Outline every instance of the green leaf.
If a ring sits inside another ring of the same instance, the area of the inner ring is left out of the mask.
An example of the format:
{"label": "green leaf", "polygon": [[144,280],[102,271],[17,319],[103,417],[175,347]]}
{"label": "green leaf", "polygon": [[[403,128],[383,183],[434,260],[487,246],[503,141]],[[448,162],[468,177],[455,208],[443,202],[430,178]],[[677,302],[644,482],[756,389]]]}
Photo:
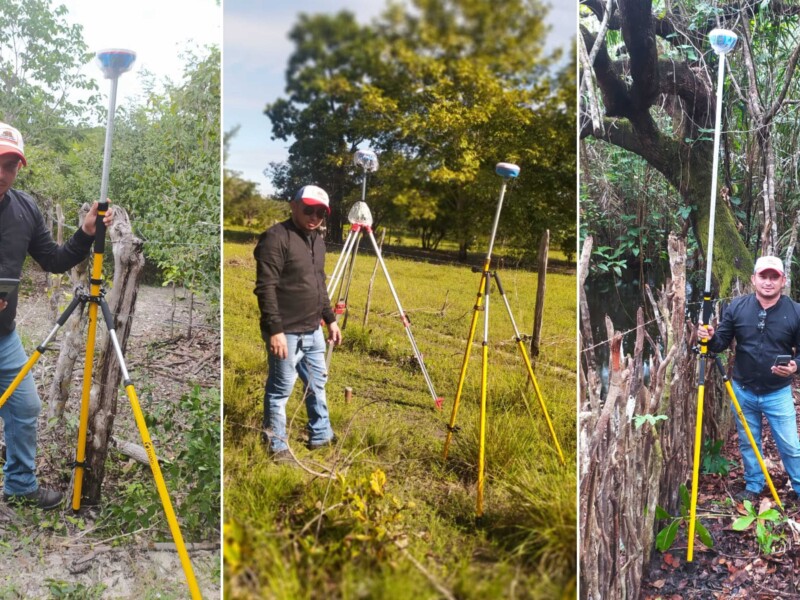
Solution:
{"label": "green leaf", "polygon": [[682,520],[681,519],[677,519],[670,524],[670,525],[663,529],[657,534],[656,543],[656,547],[660,552],[664,552],[671,547],[677,534],[678,528]]}
{"label": "green leaf", "polygon": [[759,520],[773,521],[777,521],[781,519],[780,513],[775,509],[770,509],[758,515]]}
{"label": "green leaf", "polygon": [[671,516],[665,509],[660,506],[656,506],[655,516],[656,520],[661,520],[671,518]]}
{"label": "green leaf", "polygon": [[681,504],[684,509],[688,511],[690,504],[689,492],[685,484],[681,484],[679,487],[679,493],[681,501]]}
{"label": "green leaf", "polygon": [[695,524],[696,532],[702,542],[706,547],[710,548],[714,548],[714,543],[712,537],[708,531],[702,523],[698,520]]}
{"label": "green leaf", "polygon": [[756,517],[748,515],[737,518],[732,525],[732,528],[736,531],[742,531],[748,528],[756,519]]}

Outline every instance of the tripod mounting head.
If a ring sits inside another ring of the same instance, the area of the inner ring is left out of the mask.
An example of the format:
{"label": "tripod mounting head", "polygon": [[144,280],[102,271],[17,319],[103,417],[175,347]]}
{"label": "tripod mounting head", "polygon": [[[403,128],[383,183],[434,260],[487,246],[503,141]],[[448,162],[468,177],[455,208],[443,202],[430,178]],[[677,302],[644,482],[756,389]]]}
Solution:
{"label": "tripod mounting head", "polygon": [[353,225],[362,225],[368,227],[372,227],[373,220],[370,209],[364,201],[357,201],[351,208],[348,214],[348,221]]}
{"label": "tripod mounting head", "polygon": [[365,172],[374,172],[378,170],[379,165],[377,156],[375,152],[371,150],[358,150],[354,156],[354,164],[358,167],[363,168]]}
{"label": "tripod mounting head", "polygon": [[495,173],[506,179],[511,178],[515,178],[519,175],[520,167],[511,163],[501,162],[496,165],[495,169]]}
{"label": "tripod mounting head", "polygon": [[737,34],[730,30],[717,28],[710,31],[708,35],[712,48],[716,54],[721,55],[729,53],[734,47],[738,39]]}
{"label": "tripod mounting head", "polygon": [[97,52],[96,57],[96,61],[106,79],[115,79],[132,68],[136,58],[136,53],[130,50],[122,49],[108,49]]}

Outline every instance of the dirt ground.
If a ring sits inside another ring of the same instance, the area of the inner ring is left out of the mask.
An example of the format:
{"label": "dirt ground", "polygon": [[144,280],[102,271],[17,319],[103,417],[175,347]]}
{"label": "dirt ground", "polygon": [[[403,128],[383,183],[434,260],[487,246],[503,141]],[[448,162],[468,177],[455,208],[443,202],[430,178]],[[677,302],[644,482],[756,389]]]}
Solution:
{"label": "dirt ground", "polygon": [[[170,544],[155,545],[150,531],[137,531],[110,539],[101,539],[92,534],[96,513],[86,510],[84,529],[71,526],[72,510],[68,502],[52,514],[23,508],[7,514],[0,522],[0,599],[15,598],[188,598],[189,594],[180,560]],[[219,389],[220,333],[218,319],[209,322],[204,316],[208,308],[194,303],[192,335],[188,336],[189,298],[178,298],[173,320],[173,294],[170,288],[140,286],[126,360],[145,413],[149,398],[159,402],[175,402],[195,385]],[[63,428],[47,428],[47,389],[58,352],[58,341],[44,355],[33,371],[44,404],[41,417],[38,465],[40,482],[67,492],[70,473],[63,473],[64,453],[72,460],[76,440],[63,441]],[[18,330],[29,351],[43,340],[54,324],[48,300],[43,293],[33,293],[20,300],[17,323]],[[198,545],[190,547],[190,558],[203,598],[220,598],[220,559],[219,540],[187,540]],[[119,401],[114,438],[142,444],[124,392]],[[77,417],[82,371],[82,356],[76,364],[67,419]],[[115,481],[104,481],[104,499],[125,491],[113,488]],[[43,289],[44,281],[34,274],[32,288]],[[163,454],[159,452],[158,440],[154,438],[155,452],[163,462]],[[99,335],[105,335],[105,326],[98,324]],[[142,397],[140,386],[147,388],[146,398]],[[169,490],[174,503],[175,491]]]}
{"label": "dirt ground", "polygon": [[[714,548],[707,548],[697,539],[694,546],[694,561],[686,563],[686,529],[682,527],[671,549],[663,554],[654,550],[642,586],[641,600],[715,599],[720,600],[746,599],[751,600],[793,599],[800,600],[800,504],[796,500],[765,419],[762,428],[765,462],[784,509],[785,520],[775,529],[776,539],[771,553],[760,552],[753,525],[744,531],[734,531],[731,524],[739,517],[747,514],[743,505],[734,501],[732,497],[745,486],[736,430],[731,431],[720,454],[736,462],[736,467],[726,476],[700,474],[697,513],[714,540]],[[777,506],[766,488],[756,507],[759,514]],[[795,383],[794,400],[800,428],[800,390]]]}

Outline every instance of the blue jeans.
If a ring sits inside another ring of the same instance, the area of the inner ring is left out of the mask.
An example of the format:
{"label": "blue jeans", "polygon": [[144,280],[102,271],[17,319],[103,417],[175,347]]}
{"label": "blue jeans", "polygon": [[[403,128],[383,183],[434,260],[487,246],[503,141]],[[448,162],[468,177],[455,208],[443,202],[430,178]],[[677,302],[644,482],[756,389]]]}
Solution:
{"label": "blue jeans", "polygon": [[[32,377],[29,371],[0,410],[0,416],[3,420],[6,449],[6,461],[3,469],[4,475],[4,491],[8,494],[25,494],[38,490],[38,485],[35,473],[35,462],[37,446],[37,420],[42,406]],[[16,331],[8,335],[0,338],[0,392],[4,393],[27,361],[27,357]]]}
{"label": "blue jeans", "polygon": [[[800,494],[800,443],[796,421],[796,415],[790,385],[779,390],[762,395],[758,395],[732,381],[734,391],[757,446],[763,457],[762,446],[762,414],[766,417],[785,469],[791,481],[794,491]],[[744,430],[737,417],[736,421],[739,438],[739,445],[744,464],[746,489],[758,493],[767,483]]]}
{"label": "blue jeans", "polygon": [[286,359],[280,359],[268,353],[268,363],[269,371],[265,389],[263,426],[269,441],[270,448],[274,453],[287,448],[286,420],[286,405],[291,394],[298,374],[304,385],[304,397],[308,419],[307,428],[309,444],[321,444],[333,439],[326,401],[325,388],[327,377],[325,362],[326,343],[321,326],[315,331],[303,333],[286,333],[288,354]]}

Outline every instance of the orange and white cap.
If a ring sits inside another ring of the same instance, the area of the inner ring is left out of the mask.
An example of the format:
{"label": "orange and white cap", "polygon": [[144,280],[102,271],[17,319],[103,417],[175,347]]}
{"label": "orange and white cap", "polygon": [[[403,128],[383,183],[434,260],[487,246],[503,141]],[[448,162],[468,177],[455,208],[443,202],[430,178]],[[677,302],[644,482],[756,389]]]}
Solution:
{"label": "orange and white cap", "polygon": [[18,155],[22,161],[23,165],[27,165],[24,153],[24,143],[21,134],[16,128],[4,123],[0,123],[0,155],[10,153]]}

